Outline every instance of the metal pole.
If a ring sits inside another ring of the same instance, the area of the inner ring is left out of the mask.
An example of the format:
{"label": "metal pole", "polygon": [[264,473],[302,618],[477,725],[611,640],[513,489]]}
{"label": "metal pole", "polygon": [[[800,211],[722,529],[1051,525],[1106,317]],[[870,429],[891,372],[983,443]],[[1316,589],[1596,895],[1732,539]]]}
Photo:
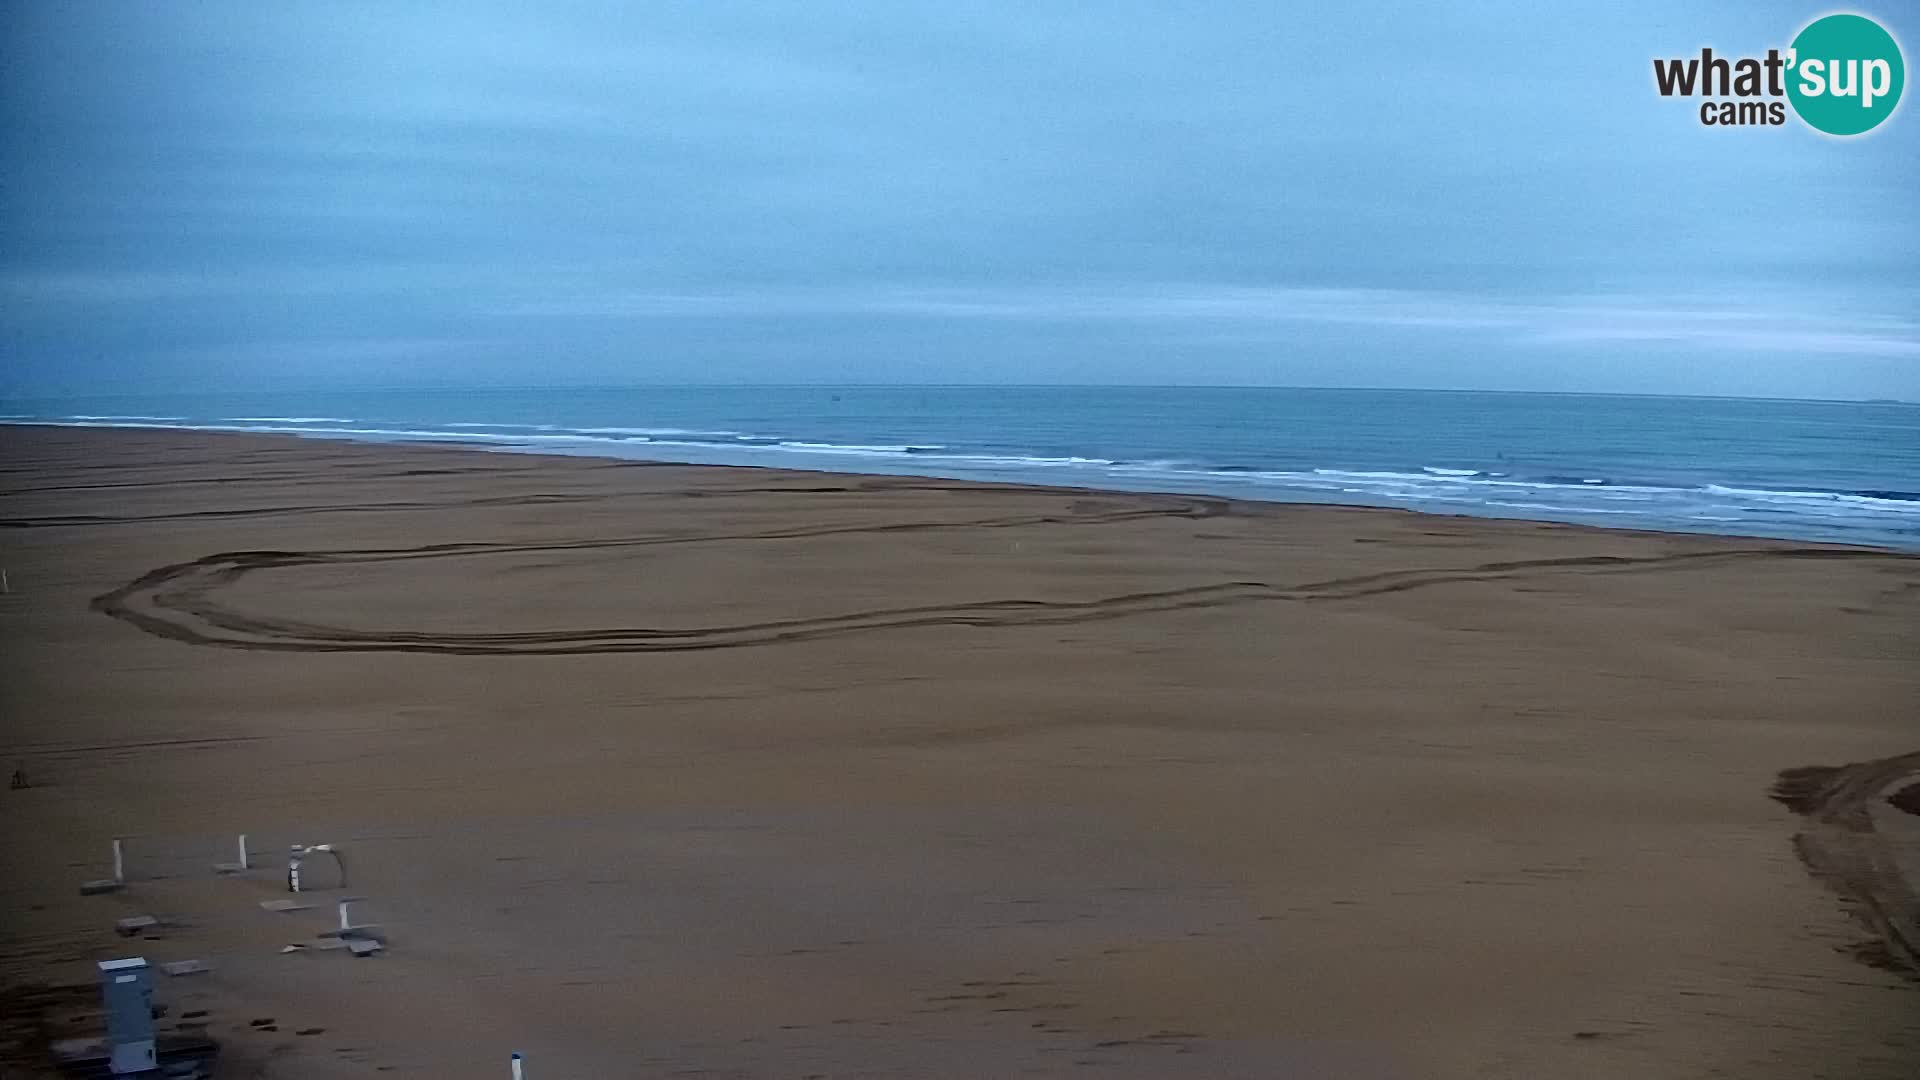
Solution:
{"label": "metal pole", "polygon": [[512,1080],[524,1080],[523,1065],[523,1058],[520,1053],[514,1052],[510,1058]]}
{"label": "metal pole", "polygon": [[117,883],[124,883],[125,879],[124,872],[124,857],[122,840],[116,837],[112,842],[114,869],[113,879]]}

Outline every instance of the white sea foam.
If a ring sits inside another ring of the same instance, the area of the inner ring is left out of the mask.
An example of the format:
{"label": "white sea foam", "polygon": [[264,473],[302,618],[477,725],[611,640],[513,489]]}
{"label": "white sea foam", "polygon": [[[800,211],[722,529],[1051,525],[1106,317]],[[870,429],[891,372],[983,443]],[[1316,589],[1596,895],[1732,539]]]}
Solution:
{"label": "white sea foam", "polygon": [[1920,514],[1920,501],[1890,499],[1853,493],[1789,490],[1754,489],[1708,484],[1704,490],[1714,494],[1790,505],[1809,502],[1839,504],[1860,507],[1868,507],[1885,512],[1905,514]]}
{"label": "white sea foam", "polygon": [[703,429],[628,427],[608,426],[610,427],[586,427],[567,429],[575,432],[612,435],[631,435],[647,437],[658,436],[694,436],[739,437],[743,433],[732,430],[715,430]]}
{"label": "white sea foam", "polygon": [[783,441],[778,442],[778,447],[806,452],[841,452],[857,454],[902,454],[939,450],[944,448],[937,444],[880,444],[876,445],[862,444],[843,444],[803,441]]}
{"label": "white sea foam", "polygon": [[490,432],[465,432],[460,435],[465,438],[483,438],[509,440],[519,442],[555,442],[612,445],[616,445],[624,441],[646,441],[644,440],[624,440],[612,439],[605,436],[573,433],[545,433],[523,432],[494,433]]}
{"label": "white sea foam", "polygon": [[913,455],[918,459],[934,463],[945,462],[976,463],[985,467],[1015,470],[1026,467],[1032,467],[1052,469],[1078,467],[1091,467],[1106,468],[1119,464],[1111,459],[1070,456],[1061,457],[952,453],[940,454]]}
{"label": "white sea foam", "polygon": [[1523,509],[1543,510],[1566,513],[1597,514],[1631,514],[1635,511],[1598,508],[1590,506],[1527,502],[1514,502],[1494,500],[1486,500],[1484,505]]}
{"label": "white sea foam", "polygon": [[320,417],[236,417],[234,418],[222,418],[222,422],[231,423],[262,423],[303,424],[324,423],[333,424],[358,422],[350,418]]}
{"label": "white sea foam", "polygon": [[4,420],[5,424],[12,426],[41,426],[87,428],[153,430],[157,429],[174,430],[181,429],[192,430],[192,426],[180,423],[141,421],[54,419],[23,418]]}
{"label": "white sea foam", "polygon": [[411,440],[472,440],[483,437],[468,433],[449,432],[438,429],[378,428],[366,427],[337,427],[320,429],[285,425],[258,425],[238,426],[231,424],[195,424],[178,426],[183,430],[247,433],[288,434],[312,436],[350,435]]}
{"label": "white sea foam", "polygon": [[147,421],[165,423],[182,421],[187,418],[175,416],[119,415],[103,415],[73,414],[64,418],[69,420],[84,421]]}

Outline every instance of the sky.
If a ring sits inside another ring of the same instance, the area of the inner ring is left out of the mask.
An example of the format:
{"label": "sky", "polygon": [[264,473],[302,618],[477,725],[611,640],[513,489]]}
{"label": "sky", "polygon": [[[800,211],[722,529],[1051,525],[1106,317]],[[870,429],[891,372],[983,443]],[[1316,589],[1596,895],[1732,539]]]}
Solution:
{"label": "sky", "polygon": [[[1695,102],[1658,97],[1653,57],[1764,54],[1828,8],[1778,3],[1190,3],[398,3],[0,2],[0,396],[357,387],[761,383],[1063,383],[1357,386],[1920,399],[1920,120],[1911,101],[1870,135],[1836,140],[1804,127],[1703,128]],[[1866,7],[1915,55],[1920,7]]]}

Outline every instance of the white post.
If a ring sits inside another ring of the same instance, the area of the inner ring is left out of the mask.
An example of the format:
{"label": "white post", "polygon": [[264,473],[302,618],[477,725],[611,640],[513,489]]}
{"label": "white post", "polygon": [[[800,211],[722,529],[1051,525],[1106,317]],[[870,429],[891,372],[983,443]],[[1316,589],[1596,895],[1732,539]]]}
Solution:
{"label": "white post", "polygon": [[339,929],[343,934],[352,928],[349,912],[349,907],[354,901],[350,899],[340,899],[338,903],[338,911]]}
{"label": "white post", "polygon": [[523,1058],[520,1053],[514,1052],[511,1056],[511,1068],[512,1080],[524,1080],[523,1065]]}
{"label": "white post", "polygon": [[238,863],[239,869],[243,871],[249,868],[247,834],[239,834],[237,843]]}
{"label": "white post", "polygon": [[124,883],[125,879],[124,872],[124,857],[122,840],[116,837],[112,842],[114,869],[113,878],[116,883]]}

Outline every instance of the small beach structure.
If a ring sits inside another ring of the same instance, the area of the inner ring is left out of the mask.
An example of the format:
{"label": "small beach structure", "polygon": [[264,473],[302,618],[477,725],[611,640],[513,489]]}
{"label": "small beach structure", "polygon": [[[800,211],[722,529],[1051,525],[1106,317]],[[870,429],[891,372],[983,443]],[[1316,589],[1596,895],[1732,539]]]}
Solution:
{"label": "small beach structure", "polygon": [[49,1047],[53,1062],[65,1074],[88,1077],[137,1077],[209,1078],[219,1045],[202,1034],[156,1032],[154,1020],[152,968],[143,957],[129,957],[98,962],[106,1029],[104,1037],[62,1040]]}
{"label": "small beach structure", "polygon": [[294,844],[290,846],[287,870],[287,887],[289,892],[298,893],[315,885],[303,874],[304,862],[316,854],[330,856],[337,872],[337,880],[332,887],[344,888],[348,882],[344,859],[333,844],[304,845]]}
{"label": "small beach structure", "polygon": [[216,863],[214,869],[216,873],[225,874],[234,874],[243,873],[251,869],[247,839],[247,834],[242,833],[237,836],[237,861]]}
{"label": "small beach structure", "polygon": [[119,891],[125,884],[124,846],[121,838],[113,838],[112,845],[113,877],[105,879],[97,879],[81,883],[80,889],[81,895],[95,895]]}

